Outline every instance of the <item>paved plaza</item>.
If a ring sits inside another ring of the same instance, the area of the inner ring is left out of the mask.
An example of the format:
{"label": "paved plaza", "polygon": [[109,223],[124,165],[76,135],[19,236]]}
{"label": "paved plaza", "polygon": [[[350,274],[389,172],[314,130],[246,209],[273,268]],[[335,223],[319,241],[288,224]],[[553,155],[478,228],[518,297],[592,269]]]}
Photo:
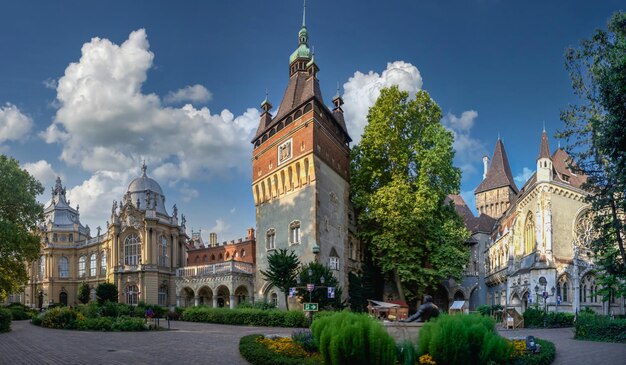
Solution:
{"label": "paved plaza", "polygon": [[[109,332],[77,331],[46,329],[31,325],[29,321],[17,321],[12,323],[12,332],[0,334],[0,364],[198,364],[205,363],[234,365],[248,363],[240,357],[238,350],[239,338],[245,335],[255,333],[286,336],[290,335],[293,329],[284,328],[253,327],[181,322],[171,322],[172,331],[144,332]],[[573,340],[573,328],[562,329],[540,329],[500,330],[501,334],[506,337],[533,335],[554,342],[557,349],[557,357],[553,365],[588,364],[622,364],[626,358],[626,345]]]}

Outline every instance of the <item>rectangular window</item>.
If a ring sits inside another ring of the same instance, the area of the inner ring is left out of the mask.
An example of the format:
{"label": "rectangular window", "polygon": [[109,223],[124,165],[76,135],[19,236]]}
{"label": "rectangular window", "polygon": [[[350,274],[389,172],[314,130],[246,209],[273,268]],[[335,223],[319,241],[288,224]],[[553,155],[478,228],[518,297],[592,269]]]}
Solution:
{"label": "rectangular window", "polygon": [[290,236],[289,240],[290,244],[299,244],[300,242],[300,221],[295,221],[290,224]]}
{"label": "rectangular window", "polygon": [[276,248],[275,245],[275,231],[274,229],[270,229],[267,231],[266,238],[266,249],[268,250],[272,250]]}
{"label": "rectangular window", "polygon": [[78,272],[79,277],[84,277],[86,273],[86,258],[85,256],[81,256],[79,259]]}
{"label": "rectangular window", "polygon": [[97,264],[97,260],[96,255],[94,252],[90,257],[90,275],[91,277],[95,277],[96,276]]}
{"label": "rectangular window", "polygon": [[337,257],[330,257],[329,260],[329,266],[331,270],[339,270],[339,258]]}
{"label": "rectangular window", "polygon": [[167,304],[167,288],[165,287],[160,287],[158,293],[158,304],[161,306],[166,306]]}
{"label": "rectangular window", "polygon": [[102,275],[106,275],[107,267],[106,251],[102,251],[101,253],[100,268],[100,274]]}

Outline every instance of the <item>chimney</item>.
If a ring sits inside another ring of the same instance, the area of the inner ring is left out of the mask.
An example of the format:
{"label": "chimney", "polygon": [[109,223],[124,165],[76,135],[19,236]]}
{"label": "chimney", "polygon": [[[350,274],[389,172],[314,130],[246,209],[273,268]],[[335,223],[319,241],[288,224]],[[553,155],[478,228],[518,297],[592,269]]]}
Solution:
{"label": "chimney", "polygon": [[215,232],[211,232],[209,236],[210,238],[210,243],[209,241],[210,247],[216,247],[218,244],[217,238],[217,234]]}
{"label": "chimney", "polygon": [[251,227],[249,228],[248,228],[246,240],[253,240],[255,236],[255,229]]}
{"label": "chimney", "polygon": [[242,243],[243,240],[241,239],[243,238],[239,238],[237,242],[238,243]]}
{"label": "chimney", "polygon": [[483,181],[486,178],[488,169],[489,162],[489,158],[488,156],[484,156],[483,159],[483,168],[484,166]]}
{"label": "chimney", "polygon": [[224,241],[222,245],[225,246],[227,245],[227,241]]}
{"label": "chimney", "polygon": [[230,244],[234,244],[235,242],[235,240],[231,240],[230,243]]}

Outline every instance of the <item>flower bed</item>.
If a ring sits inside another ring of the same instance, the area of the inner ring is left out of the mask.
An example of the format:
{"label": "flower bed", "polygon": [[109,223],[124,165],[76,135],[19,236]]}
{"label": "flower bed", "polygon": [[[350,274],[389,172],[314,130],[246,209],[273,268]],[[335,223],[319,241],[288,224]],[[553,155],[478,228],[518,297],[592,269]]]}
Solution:
{"label": "flower bed", "polygon": [[322,357],[318,354],[308,352],[298,343],[290,338],[267,338],[259,334],[253,334],[241,338],[239,345],[241,356],[253,365],[320,365],[324,364]]}

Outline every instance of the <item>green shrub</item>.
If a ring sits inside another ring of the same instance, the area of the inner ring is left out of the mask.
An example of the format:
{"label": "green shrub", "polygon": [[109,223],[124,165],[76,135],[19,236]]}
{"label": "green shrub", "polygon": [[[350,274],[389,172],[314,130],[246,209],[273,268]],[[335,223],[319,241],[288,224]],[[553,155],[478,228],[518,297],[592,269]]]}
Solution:
{"label": "green shrub", "polygon": [[311,328],[315,341],[326,364],[394,364],[396,359],[396,347],[393,339],[379,323],[366,315],[347,312],[337,312],[332,315],[319,318],[314,321]]}
{"label": "green shrub", "polygon": [[484,364],[492,362],[498,364],[503,364],[510,360],[512,353],[512,347],[509,341],[498,335],[495,329],[495,321],[491,318],[478,315],[440,315],[436,320],[425,323],[421,329],[418,344],[418,355],[429,353],[438,365],[456,364]]}
{"label": "green shrub", "polygon": [[117,331],[142,331],[147,329],[147,327],[144,320],[140,318],[124,317],[119,317],[113,324],[112,330]]}
{"label": "green shrub", "polygon": [[78,320],[76,327],[77,329],[84,330],[109,331],[113,330],[113,324],[116,319],[109,317],[99,317],[95,318],[86,318],[83,320]]}
{"label": "green shrub", "polygon": [[12,313],[9,309],[1,308],[0,309],[0,333],[4,332],[8,332],[12,329],[10,327],[12,319]]}
{"label": "green shrub", "polygon": [[484,316],[488,316],[491,315],[491,306],[489,305],[481,305],[477,307],[476,306],[476,311],[482,315]]}
{"label": "green shrub", "polygon": [[418,359],[416,351],[414,344],[410,341],[403,341],[397,345],[397,362],[401,365],[413,365],[417,363]]}
{"label": "green shrub", "polygon": [[595,315],[597,314],[594,310],[587,306],[585,308],[579,311],[579,315],[582,314],[586,314]]}
{"label": "green shrub", "polygon": [[213,308],[202,306],[195,307],[187,308],[183,313],[182,320],[186,321],[195,322],[216,323],[234,325],[246,325],[276,327],[305,327],[309,324],[303,311],[264,310],[252,309],[239,309]]}
{"label": "green shrub", "polygon": [[325,364],[317,357],[303,358],[291,358],[274,352],[270,350],[264,345],[256,340],[264,336],[256,333],[252,335],[245,336],[240,339],[239,347],[240,355],[252,365],[321,365]]}
{"label": "green shrub", "polygon": [[549,365],[554,361],[556,353],[555,345],[551,342],[546,340],[539,339],[535,339],[535,342],[541,346],[541,351],[538,353],[529,353],[524,355],[520,358],[518,358],[513,361],[513,365]]}
{"label": "green shrub", "polygon": [[579,316],[576,322],[575,331],[575,338],[579,339],[610,342],[626,343],[626,319],[612,319],[608,316],[599,315],[595,315],[584,313]]}
{"label": "green shrub", "polygon": [[67,307],[58,307],[46,311],[39,316],[41,319],[41,326],[49,328],[66,329],[71,329],[76,328],[77,315],[75,311]]}
{"label": "green shrub", "polygon": [[42,324],[42,320],[40,316],[35,316],[31,319],[31,323],[34,325],[41,326]]}
{"label": "green shrub", "polygon": [[551,328],[564,327],[570,327],[574,326],[574,322],[575,316],[573,313],[555,312],[549,312],[546,319],[547,327]]}
{"label": "green shrub", "polygon": [[250,301],[245,301],[241,303],[236,307],[239,309],[255,309],[266,310],[277,309],[276,305],[272,302],[267,301],[263,300],[258,300],[253,303],[249,302]]}
{"label": "green shrub", "polygon": [[561,312],[548,312],[546,315],[542,310],[535,308],[527,308],[523,315],[524,319],[524,326],[527,328],[533,328],[544,327],[544,317],[545,319],[545,325],[547,328],[566,327],[570,327],[574,325],[574,314]]}
{"label": "green shrub", "polygon": [[95,302],[91,302],[88,304],[81,304],[76,307],[76,310],[87,318],[95,318],[99,316],[99,313],[100,309],[97,303]]}
{"label": "green shrub", "polygon": [[97,303],[101,305],[107,301],[112,302],[117,302],[118,298],[118,292],[116,284],[105,282],[107,283],[101,283],[97,286],[96,291]]}

